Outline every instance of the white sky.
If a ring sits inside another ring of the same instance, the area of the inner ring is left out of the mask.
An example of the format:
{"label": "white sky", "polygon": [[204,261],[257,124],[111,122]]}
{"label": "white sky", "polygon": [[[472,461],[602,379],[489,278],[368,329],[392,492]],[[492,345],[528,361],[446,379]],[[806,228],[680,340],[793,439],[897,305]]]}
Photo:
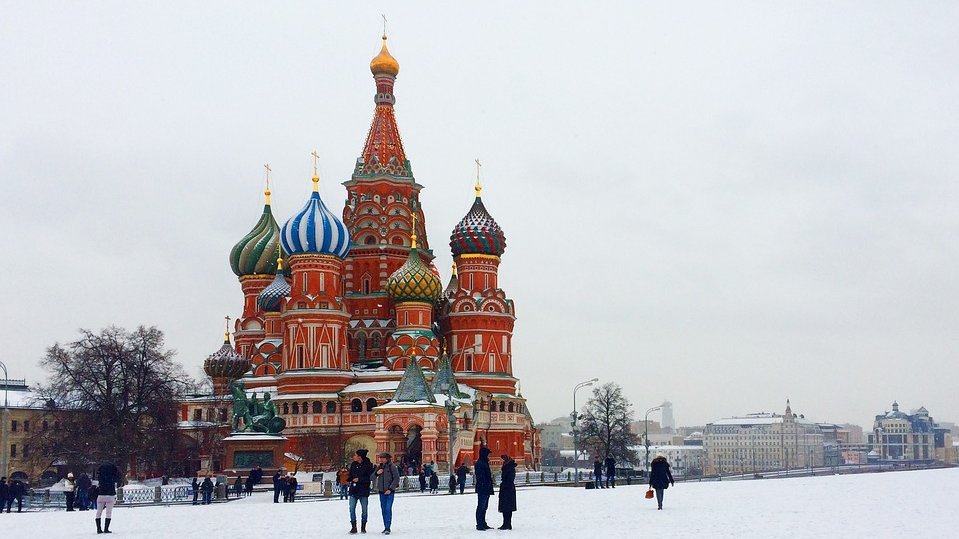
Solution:
{"label": "white sky", "polygon": [[311,150],[321,153],[322,196],[332,208],[341,208],[348,179],[372,118],[374,85],[367,64],[379,48],[380,12],[390,18],[390,49],[402,65],[396,88],[398,123],[422,193],[431,244],[446,282],[450,260],[446,238],[472,202],[473,158],[484,161],[484,201],[508,235],[500,283],[517,304],[514,367],[538,421],[570,413],[572,385],[594,376],[622,384],[639,413],[669,397],[680,426],[747,412],[781,410],[788,396],[795,410],[817,420],[867,424],[896,398],[907,409],[925,405],[938,420],[959,420],[956,386],[959,200],[959,6],[950,2],[529,3],[436,4],[372,2],[359,5],[302,3],[53,3],[5,2],[0,17],[0,247],[9,274],[0,309],[0,337],[11,376],[39,380],[37,362],[49,344],[73,340],[79,327],[158,325],[191,373],[221,344],[223,317],[241,310],[240,288],[228,266],[228,250],[254,225],[262,205],[262,163],[272,163],[275,214],[281,222],[303,203],[310,190]]}

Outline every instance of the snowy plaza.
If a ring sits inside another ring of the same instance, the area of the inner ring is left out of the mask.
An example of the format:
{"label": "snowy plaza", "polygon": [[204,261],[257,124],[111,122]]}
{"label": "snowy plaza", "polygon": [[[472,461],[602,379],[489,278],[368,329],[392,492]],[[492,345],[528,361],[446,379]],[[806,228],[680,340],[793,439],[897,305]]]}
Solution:
{"label": "snowy plaza", "polygon": [[[475,536],[560,537],[587,536],[614,537],[741,537],[772,538],[953,536],[959,525],[959,469],[947,469],[801,478],[693,483],[680,483],[667,490],[663,512],[656,510],[654,501],[643,499],[644,486],[634,485],[598,491],[560,487],[521,488],[518,493],[518,512],[514,515],[512,531],[475,531],[473,519],[475,495],[399,494],[394,505],[393,535],[412,537],[471,537]],[[207,506],[183,505],[117,508],[113,516],[113,537],[185,538],[314,537],[348,535],[349,523],[346,501],[302,499],[293,504],[272,504],[272,494],[258,492],[254,497]],[[70,538],[94,535],[93,512],[41,511],[4,516],[4,530],[17,536]],[[378,535],[383,526],[376,497],[370,499],[369,534]],[[501,521],[493,500],[487,517],[490,524],[497,527]]]}

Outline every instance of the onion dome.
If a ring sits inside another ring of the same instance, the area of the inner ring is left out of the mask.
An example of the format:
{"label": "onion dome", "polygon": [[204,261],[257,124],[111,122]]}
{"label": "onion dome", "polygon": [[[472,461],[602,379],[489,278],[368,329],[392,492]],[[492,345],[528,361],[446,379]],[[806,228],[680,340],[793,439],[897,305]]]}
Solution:
{"label": "onion dome", "polygon": [[452,267],[452,274],[450,280],[447,285],[443,292],[443,298],[449,299],[456,295],[458,288],[458,278],[457,273],[456,266],[455,263]]}
{"label": "onion dome", "polygon": [[283,260],[281,258],[277,260],[277,271],[273,282],[263,289],[257,297],[257,301],[259,308],[265,312],[277,313],[281,310],[283,299],[288,296],[291,290],[290,284],[286,281],[283,271]]}
{"label": "onion dome", "polygon": [[468,213],[454,228],[450,238],[450,245],[453,256],[468,254],[480,254],[500,257],[506,249],[505,234],[486,209],[481,199],[481,192],[482,188],[478,182],[475,188],[476,197],[472,206]]}
{"label": "onion dome", "polygon": [[397,303],[408,302],[434,303],[441,297],[442,284],[439,278],[422,260],[416,248],[416,238],[415,233],[412,237],[412,243],[407,261],[389,277],[386,287],[387,294]]}
{"label": "onion dome", "polygon": [[233,272],[240,277],[251,275],[268,275],[276,272],[276,261],[278,257],[279,243],[279,228],[272,214],[270,202],[270,191],[268,188],[265,192],[266,200],[262,214],[253,229],[240,240],[232,249],[230,255],[230,264]]}
{"label": "onion dome", "polygon": [[315,174],[313,179],[314,185],[312,194],[306,205],[283,225],[281,232],[281,241],[284,252],[289,255],[306,254],[332,255],[341,258],[345,258],[350,248],[350,235],[346,225],[327,208],[320,197],[318,190],[319,178]]}
{"label": "onion dome", "polygon": [[398,62],[389,52],[386,45],[387,38],[384,34],[382,38],[383,42],[381,50],[371,61],[370,68],[373,75],[388,75],[394,77],[398,76],[399,66]]}
{"label": "onion dome", "polygon": [[243,376],[251,367],[251,362],[236,352],[230,342],[229,334],[227,331],[222,347],[204,360],[204,370],[206,374],[212,378],[225,378],[231,380],[236,380]]}

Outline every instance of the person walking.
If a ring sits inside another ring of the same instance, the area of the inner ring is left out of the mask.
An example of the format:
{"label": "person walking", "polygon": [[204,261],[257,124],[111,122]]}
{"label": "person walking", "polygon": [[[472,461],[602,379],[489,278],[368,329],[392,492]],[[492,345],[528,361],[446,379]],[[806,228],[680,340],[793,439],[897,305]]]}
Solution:
{"label": "person walking", "polygon": [[76,486],[76,498],[75,505],[77,505],[80,511],[84,511],[88,510],[90,505],[89,496],[89,490],[92,485],[92,482],[89,476],[86,472],[82,472],[77,479]]}
{"label": "person walking", "polygon": [[616,467],[616,463],[615,459],[612,455],[608,455],[605,460],[606,486],[608,488],[615,488]]}
{"label": "person walking", "polygon": [[438,492],[438,486],[439,484],[438,475],[435,471],[429,475],[429,486],[431,494],[434,494]]}
{"label": "person walking", "polygon": [[368,449],[357,449],[349,469],[349,507],[351,523],[351,529],[349,533],[353,534],[357,533],[356,504],[360,504],[362,509],[361,518],[361,532],[366,534],[366,526],[368,518],[368,500],[371,488],[371,480],[374,470],[373,464],[367,456]]}
{"label": "person walking", "polygon": [[238,498],[242,497],[244,490],[244,486],[243,482],[242,477],[238,475],[234,483],[233,488],[235,496]]}
{"label": "person walking", "polygon": [[602,477],[603,467],[598,455],[594,459],[593,468],[594,466],[593,473],[594,485],[596,489],[604,488],[602,482]]}
{"label": "person walking", "polygon": [[65,481],[64,488],[64,493],[66,504],[66,510],[69,512],[73,512],[77,486],[72,472],[69,472]]}
{"label": "person walking", "polygon": [[0,477],[0,514],[2,514],[8,497],[9,487],[7,483],[7,479],[4,475],[4,477]]}
{"label": "person walking", "polygon": [[379,454],[379,463],[375,472],[375,480],[376,490],[379,495],[379,498],[384,525],[383,534],[390,535],[391,531],[392,513],[392,507],[396,490],[399,485],[400,473],[398,467],[392,461],[392,456],[387,451]]}
{"label": "person walking", "polygon": [[198,499],[200,491],[200,483],[196,475],[191,482],[191,486],[193,495],[193,499],[192,504],[194,505],[198,505]]}
{"label": "person walking", "polygon": [[418,479],[421,493],[425,492],[427,485],[427,478],[424,470],[421,469],[418,475]]}
{"label": "person walking", "polygon": [[349,474],[349,470],[345,467],[341,467],[337,475],[337,479],[339,490],[339,499],[342,500],[347,498],[348,487],[350,483]]}
{"label": "person walking", "polygon": [[[111,533],[110,528],[112,517],[112,511],[116,498],[116,490],[120,483],[121,479],[118,467],[110,461],[103,461],[100,466],[97,473],[99,480],[98,495],[96,499],[97,509],[95,520],[97,529],[97,533]],[[105,512],[105,520],[101,530],[101,518]]]}
{"label": "person walking", "polygon": [[278,469],[272,477],[274,496],[273,503],[279,503],[279,498],[281,491],[281,480],[282,476],[280,471]]}
{"label": "person walking", "polygon": [[17,503],[17,511],[18,513],[22,512],[22,500],[26,490],[25,484],[21,480],[16,480],[11,477],[8,481],[8,488],[6,501],[7,513],[11,512],[12,505],[15,500]]}
{"label": "person walking", "polygon": [[649,481],[650,488],[654,488],[658,506],[658,510],[662,510],[664,492],[670,485],[674,485],[674,480],[670,471],[670,466],[665,456],[661,454],[652,460]]}
{"label": "person walking", "polygon": [[294,503],[298,482],[295,476],[291,474],[288,477],[287,489],[288,495],[288,499],[289,503]]}
{"label": "person walking", "polygon": [[505,454],[501,456],[503,462],[501,473],[501,480],[499,497],[498,502],[498,509],[503,515],[503,525],[497,529],[504,530],[512,530],[511,521],[512,515],[516,510],[516,500],[515,479],[517,463],[510,456]]}
{"label": "person walking", "polygon": [[456,491],[457,483],[457,478],[455,474],[451,473],[448,480],[448,486],[449,494],[455,495]]}
{"label": "person walking", "polygon": [[461,465],[457,468],[456,472],[457,478],[457,482],[459,486],[459,493],[464,495],[464,492],[467,476],[469,472],[468,468],[466,467],[465,463],[461,463]]}
{"label": "person walking", "polygon": [[247,478],[245,482],[245,492],[248,497],[252,495],[255,481],[255,477],[252,472]]}
{"label": "person walking", "polygon": [[289,487],[290,477],[288,472],[281,477],[280,482],[281,489],[283,496],[283,502],[288,504],[290,497]]}
{"label": "person walking", "polygon": [[98,484],[91,484],[91,486],[88,490],[88,497],[90,501],[90,509],[96,510],[98,506],[97,501],[100,492]]}
{"label": "person walking", "polygon": [[494,493],[494,483],[489,463],[489,459],[490,449],[484,445],[480,447],[479,458],[474,466],[475,484],[475,491],[477,495],[476,522],[476,529],[480,531],[491,529],[486,520],[486,514],[488,507],[489,499]]}
{"label": "person walking", "polygon": [[212,494],[215,486],[210,475],[208,475],[201,484],[200,488],[202,492],[202,505],[208,505],[212,503]]}

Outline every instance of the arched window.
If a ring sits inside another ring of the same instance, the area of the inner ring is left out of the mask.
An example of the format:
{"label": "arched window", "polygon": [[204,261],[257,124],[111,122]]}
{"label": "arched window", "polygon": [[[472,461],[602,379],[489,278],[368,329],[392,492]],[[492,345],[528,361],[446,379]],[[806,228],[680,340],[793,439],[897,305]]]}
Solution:
{"label": "arched window", "polygon": [[379,349],[381,346],[381,337],[379,333],[374,333],[372,336],[372,343],[371,348],[375,349]]}
{"label": "arched window", "polygon": [[367,337],[365,333],[358,333],[356,336],[357,344],[358,358],[362,361],[366,359],[367,341]]}
{"label": "arched window", "polygon": [[364,243],[367,245],[372,245],[376,243],[376,239],[373,235],[369,235],[365,238]]}
{"label": "arched window", "polygon": [[322,403],[319,401],[314,401],[312,404],[312,413],[317,414],[322,413]]}
{"label": "arched window", "polygon": [[308,412],[308,404],[305,400],[301,405],[301,409],[303,414],[307,414]]}
{"label": "arched window", "polygon": [[336,402],[332,401],[328,401],[326,404],[326,413],[329,414],[335,414],[336,412]]}
{"label": "arched window", "polygon": [[370,292],[370,284],[371,282],[369,278],[364,278],[364,279],[362,283],[362,293],[365,294],[369,294]]}
{"label": "arched window", "polygon": [[283,413],[284,415],[288,415],[290,412],[288,403],[284,403],[283,406]]}
{"label": "arched window", "polygon": [[499,404],[499,412],[504,412],[505,410],[505,403],[504,401],[500,401]]}
{"label": "arched window", "polygon": [[294,402],[292,406],[292,413],[295,415],[300,413],[300,407],[299,403]]}
{"label": "arched window", "polygon": [[508,412],[514,412],[514,404],[515,403],[512,402],[508,403]]}
{"label": "arched window", "polygon": [[497,410],[497,405],[496,401],[492,401],[491,399],[490,404],[490,410],[494,412]]}
{"label": "arched window", "polygon": [[372,411],[377,405],[377,400],[373,398],[369,398],[366,402],[366,411]]}
{"label": "arched window", "polygon": [[362,412],[363,410],[363,403],[359,400],[361,399],[353,399],[351,402],[351,412]]}
{"label": "arched window", "polygon": [[400,246],[404,245],[404,241],[402,237],[398,236],[397,236],[393,238],[392,243],[394,245]]}

